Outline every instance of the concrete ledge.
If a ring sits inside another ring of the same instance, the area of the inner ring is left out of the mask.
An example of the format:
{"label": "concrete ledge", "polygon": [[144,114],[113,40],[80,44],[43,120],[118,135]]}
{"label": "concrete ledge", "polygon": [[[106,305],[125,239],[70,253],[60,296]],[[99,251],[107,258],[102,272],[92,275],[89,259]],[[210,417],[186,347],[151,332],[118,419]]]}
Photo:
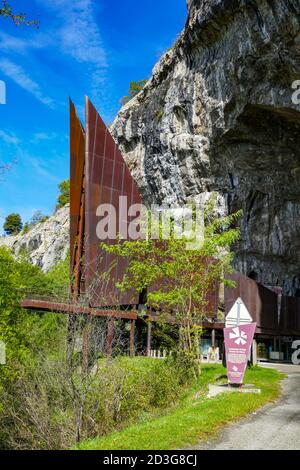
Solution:
{"label": "concrete ledge", "polygon": [[246,384],[241,387],[237,387],[231,386],[228,384],[225,384],[221,385],[209,385],[209,391],[207,395],[208,399],[216,396],[222,393],[254,393],[259,394],[261,393],[261,389],[254,388],[252,384]]}

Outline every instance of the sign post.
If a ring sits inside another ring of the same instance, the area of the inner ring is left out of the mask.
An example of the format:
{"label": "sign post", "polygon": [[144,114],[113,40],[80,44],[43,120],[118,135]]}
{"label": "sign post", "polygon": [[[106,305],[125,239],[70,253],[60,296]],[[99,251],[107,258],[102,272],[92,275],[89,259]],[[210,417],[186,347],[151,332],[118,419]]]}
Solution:
{"label": "sign post", "polygon": [[248,361],[250,357],[251,346],[252,344],[256,328],[256,323],[252,322],[252,318],[241,298],[238,298],[226,318],[224,331],[225,349],[227,369],[228,381],[229,385],[242,385]]}

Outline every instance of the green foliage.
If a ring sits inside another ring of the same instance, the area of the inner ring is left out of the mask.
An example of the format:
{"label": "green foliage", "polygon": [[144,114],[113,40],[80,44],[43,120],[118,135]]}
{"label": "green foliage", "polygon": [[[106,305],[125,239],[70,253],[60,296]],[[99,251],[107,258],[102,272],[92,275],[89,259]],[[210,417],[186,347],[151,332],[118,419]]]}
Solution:
{"label": "green foliage", "polygon": [[161,121],[164,115],[164,111],[162,110],[158,110],[156,113],[156,117],[159,123]]}
{"label": "green foliage", "polygon": [[205,395],[208,383],[214,383],[225,373],[225,369],[220,365],[203,365],[203,372],[197,383],[197,390],[193,387],[185,397],[174,408],[127,427],[120,431],[116,431],[106,436],[82,442],[78,448],[82,450],[155,450],[184,449],[194,445],[204,444],[210,438],[215,437],[221,427],[233,422],[242,417],[250,414],[267,403],[276,400],[280,395],[282,375],[277,370],[258,368],[246,371],[246,381],[261,389],[261,394],[224,393],[214,398],[207,399]]}
{"label": "green foliage", "polygon": [[178,326],[167,323],[163,319],[162,321],[158,321],[152,324],[152,349],[157,350],[164,350],[168,352],[176,350],[179,338],[179,331]]}
{"label": "green foliage", "polygon": [[199,374],[199,337],[201,333],[201,323],[204,317],[214,313],[209,311],[208,294],[216,289],[219,283],[224,282],[224,276],[232,271],[231,264],[233,255],[230,251],[231,245],[238,240],[240,233],[235,224],[241,214],[240,212],[223,218],[211,218],[204,231],[204,242],[196,249],[187,249],[187,243],[192,242],[185,237],[177,238],[174,228],[169,239],[164,239],[159,226],[160,239],[156,240],[149,239],[133,241],[121,240],[116,245],[101,244],[106,251],[119,257],[123,257],[129,260],[127,271],[122,281],[116,285],[122,291],[133,289],[138,293],[152,285],[151,291],[148,295],[147,303],[148,307],[161,312],[161,318],[172,317],[179,326],[179,353],[185,356],[185,361],[190,361],[195,370],[195,374]]}
{"label": "green foliage", "polygon": [[59,184],[59,194],[57,199],[56,210],[57,210],[63,207],[70,202],[70,180],[68,179],[63,181]]}
{"label": "green foliage", "polygon": [[3,411],[0,422],[0,448],[15,449],[67,449],[76,444],[79,417],[80,419],[80,437],[84,439],[104,435],[116,429],[121,429],[125,426],[151,414],[170,407],[176,404],[186,389],[180,382],[178,371],[164,361],[146,358],[132,358],[119,357],[115,359],[102,359],[86,381],[82,381],[78,369],[68,367],[62,353],[62,343],[58,342],[56,347],[57,353],[52,357],[40,355],[34,362],[28,362],[21,376],[9,383],[0,395],[3,405]]}
{"label": "green foliage", "polygon": [[22,24],[26,26],[34,26],[38,27],[39,25],[39,21],[35,20],[28,20],[26,14],[24,13],[14,13],[8,1],[9,0],[2,0],[2,7],[0,7],[0,16],[2,16],[6,18],[10,18],[14,23],[17,27],[18,26]]}
{"label": "green foliage", "polygon": [[[39,267],[30,265],[25,251],[15,260],[7,248],[0,248],[0,338],[6,344],[7,364],[0,366],[0,449],[66,449],[75,445],[79,435],[83,439],[93,438],[123,427],[155,412],[173,406],[184,392],[188,378],[183,379],[182,372],[172,359],[162,361],[145,358],[128,358],[122,357],[103,359],[95,364],[91,373],[83,375],[78,361],[70,365],[66,360],[66,346],[67,316],[58,314],[33,312],[20,308],[20,301],[26,292],[47,294],[62,296],[68,292],[69,278],[69,258],[59,263],[48,273],[44,274]],[[102,327],[105,333],[107,326],[105,322]]]}
{"label": "green foliage", "polygon": [[[0,339],[6,344],[7,360],[7,364],[0,367],[0,388],[6,381],[11,379],[18,375],[21,366],[36,349],[42,350],[52,344],[57,331],[56,316],[51,314],[42,316],[21,309],[20,302],[24,296],[26,291],[34,292],[47,292],[52,286],[52,281],[51,274],[45,275],[40,268],[29,263],[27,257],[26,253],[22,252],[16,260],[12,255],[8,249],[4,247],[0,247]],[[63,318],[60,319],[65,322]]]}
{"label": "green foliage", "polygon": [[136,81],[131,81],[130,84],[129,88],[128,95],[124,96],[120,101],[122,106],[129,102],[132,98],[138,94],[145,86],[147,82],[147,79],[142,79],[144,80]]}
{"label": "green foliage", "polygon": [[4,223],[3,228],[6,234],[9,235],[16,235],[21,232],[23,226],[22,222],[21,217],[19,214],[13,213],[7,216]]}
{"label": "green foliage", "polygon": [[130,82],[129,94],[131,98],[135,96],[143,89],[147,82],[147,79],[145,79],[138,81],[134,81]]}
{"label": "green foliage", "polygon": [[69,292],[70,276],[70,257],[68,252],[67,257],[63,260],[59,262],[47,273],[45,275],[46,282],[51,294],[58,297],[67,297]]}
{"label": "green foliage", "polygon": [[22,232],[22,236],[23,235],[27,234],[30,230],[31,228],[29,223],[27,221],[24,225]]}

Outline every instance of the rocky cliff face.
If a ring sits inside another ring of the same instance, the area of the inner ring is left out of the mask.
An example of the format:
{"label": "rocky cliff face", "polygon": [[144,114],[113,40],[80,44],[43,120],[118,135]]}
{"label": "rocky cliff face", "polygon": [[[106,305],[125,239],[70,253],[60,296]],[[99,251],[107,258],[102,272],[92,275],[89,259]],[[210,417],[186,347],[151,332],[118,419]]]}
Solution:
{"label": "rocky cliff face", "polygon": [[282,286],[286,293],[300,296],[300,106],[292,103],[292,83],[300,78],[300,0],[189,0],[189,14],[185,29],[172,49],[166,53],[155,67],[151,78],[143,91],[121,110],[112,127],[113,134],[121,148],[146,200],[150,202],[182,203],[188,199],[216,192],[223,210],[230,213],[242,207],[244,212],[241,224],[242,236],[236,251],[235,265],[238,270],[266,284]]}
{"label": "rocky cliff face", "polygon": [[7,245],[16,255],[22,250],[26,250],[32,263],[41,267],[46,272],[61,260],[65,259],[69,248],[69,205],[67,205],[56,212],[54,215],[44,222],[36,225],[25,235],[21,234],[17,236],[5,237],[0,237],[0,245]]}

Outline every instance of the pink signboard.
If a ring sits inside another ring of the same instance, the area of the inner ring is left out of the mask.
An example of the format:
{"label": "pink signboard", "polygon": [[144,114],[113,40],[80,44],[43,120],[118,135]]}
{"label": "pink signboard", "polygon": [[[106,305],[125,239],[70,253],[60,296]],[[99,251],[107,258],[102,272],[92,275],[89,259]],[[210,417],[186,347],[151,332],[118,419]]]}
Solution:
{"label": "pink signboard", "polygon": [[225,348],[226,356],[228,380],[229,384],[242,384],[248,361],[250,357],[251,346],[252,344],[256,328],[256,322],[247,324],[225,328],[224,329]]}

